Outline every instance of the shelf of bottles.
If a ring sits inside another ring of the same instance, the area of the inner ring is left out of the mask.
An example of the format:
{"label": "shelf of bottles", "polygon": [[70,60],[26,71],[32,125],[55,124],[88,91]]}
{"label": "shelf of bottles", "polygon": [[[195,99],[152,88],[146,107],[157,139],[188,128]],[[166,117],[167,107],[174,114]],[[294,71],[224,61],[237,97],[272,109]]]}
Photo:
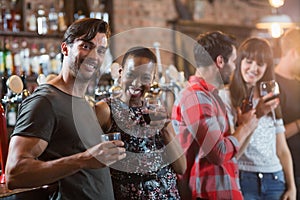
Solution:
{"label": "shelf of bottles", "polygon": [[[0,100],[10,95],[6,83],[13,74],[21,77],[25,89],[32,93],[38,85],[37,78],[41,73],[47,76],[50,74],[58,74],[61,68],[61,56],[60,45],[65,31],[72,22],[83,17],[100,18],[108,22],[109,16],[105,9],[107,1],[101,0],[50,0],[46,1],[42,0],[0,0],[0,76],[1,80],[0,85]],[[8,119],[8,126],[14,127],[15,119],[17,115],[17,105],[12,104],[5,106],[6,116]],[[101,84],[101,80],[98,82]]]}
{"label": "shelf of bottles", "polygon": [[[35,87],[34,80],[38,74],[43,73],[47,74],[52,73],[58,73],[60,66],[60,42],[67,25],[65,20],[64,7],[64,1],[53,0],[47,1],[35,0],[37,1],[19,0],[0,0],[0,74],[2,79],[7,78],[12,75],[26,76],[28,83],[29,90],[33,91]],[[1,92],[3,96],[3,84],[2,82]]]}

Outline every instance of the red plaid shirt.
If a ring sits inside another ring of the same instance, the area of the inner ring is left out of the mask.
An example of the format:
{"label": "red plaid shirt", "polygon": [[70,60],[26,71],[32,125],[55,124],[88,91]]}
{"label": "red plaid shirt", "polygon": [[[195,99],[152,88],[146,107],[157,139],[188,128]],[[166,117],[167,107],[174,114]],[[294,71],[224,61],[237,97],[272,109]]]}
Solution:
{"label": "red plaid shirt", "polygon": [[225,106],[218,94],[218,90],[211,85],[207,83],[201,77],[192,76],[189,81],[189,85],[181,92],[180,97],[175,103],[172,112],[172,116],[174,128],[178,136],[187,158],[187,170],[184,175],[178,178],[185,179],[189,178],[189,186],[191,190],[193,198],[218,199],[231,199],[238,200],[243,199],[240,189],[239,183],[238,168],[236,160],[234,156],[238,151],[239,143],[233,136],[230,136],[228,121]]}

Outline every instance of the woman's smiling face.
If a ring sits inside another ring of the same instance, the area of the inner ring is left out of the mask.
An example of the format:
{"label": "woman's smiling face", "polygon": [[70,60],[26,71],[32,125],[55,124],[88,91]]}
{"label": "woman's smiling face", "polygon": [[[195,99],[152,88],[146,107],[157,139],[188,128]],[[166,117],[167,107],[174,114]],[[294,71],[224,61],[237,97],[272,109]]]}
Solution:
{"label": "woman's smiling face", "polygon": [[124,98],[133,100],[134,99],[139,100],[143,97],[146,92],[150,90],[151,83],[152,83],[155,71],[155,63],[151,60],[149,58],[143,57],[133,56],[129,56],[126,60],[126,61],[121,72],[121,82],[120,82],[122,89],[123,96]]}
{"label": "woman's smiling face", "polygon": [[255,60],[249,59],[245,57],[242,61],[241,64],[241,73],[244,81],[248,84],[254,86],[263,76],[267,68],[267,64],[265,63],[257,63]]}

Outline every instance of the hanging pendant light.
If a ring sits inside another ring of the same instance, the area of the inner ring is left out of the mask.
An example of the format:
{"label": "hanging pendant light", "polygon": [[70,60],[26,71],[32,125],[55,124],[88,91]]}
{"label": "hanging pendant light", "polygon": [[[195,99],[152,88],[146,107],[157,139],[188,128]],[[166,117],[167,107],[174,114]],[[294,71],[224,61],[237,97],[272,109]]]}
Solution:
{"label": "hanging pendant light", "polygon": [[261,29],[266,29],[268,30],[270,35],[274,38],[278,38],[284,33],[284,29],[286,29],[295,26],[291,19],[288,15],[280,14],[278,12],[278,8],[284,5],[284,0],[269,0],[269,4],[272,6],[273,10],[273,14],[271,15],[266,16],[262,17],[258,23],[256,24],[256,28]]}

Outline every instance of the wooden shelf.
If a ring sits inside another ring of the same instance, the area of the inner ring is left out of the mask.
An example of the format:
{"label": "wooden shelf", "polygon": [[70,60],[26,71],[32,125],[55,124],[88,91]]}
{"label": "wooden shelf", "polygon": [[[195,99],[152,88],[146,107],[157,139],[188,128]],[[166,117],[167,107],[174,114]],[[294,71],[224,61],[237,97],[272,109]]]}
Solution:
{"label": "wooden shelf", "polygon": [[63,33],[57,33],[42,35],[37,34],[39,33],[33,32],[26,32],[22,31],[20,32],[4,31],[0,31],[0,38],[1,36],[4,37],[20,37],[35,38],[39,39],[44,38],[53,38],[57,39],[59,38],[63,38]]}
{"label": "wooden shelf", "polygon": [[195,38],[198,34],[203,33],[210,31],[220,31],[225,32],[225,33],[234,35],[237,39],[238,43],[239,42],[250,36],[252,31],[256,29],[255,28],[254,26],[241,25],[229,24],[223,24],[204,22],[199,21],[183,20],[177,20],[173,21],[168,22],[173,25],[173,28],[177,31],[181,32]]}
{"label": "wooden shelf", "polygon": [[191,47],[182,35],[183,34],[188,36],[192,39],[195,40],[198,35],[202,33],[214,31],[221,31],[225,33],[233,35],[236,39],[239,45],[242,41],[251,36],[252,31],[254,31],[255,27],[243,25],[223,24],[205,22],[188,20],[175,20],[167,22],[172,26],[174,31],[176,31],[173,38],[175,51],[173,52],[180,52],[179,54],[174,56],[174,62],[177,67],[179,71],[184,71],[185,75],[185,78],[187,78],[195,72],[195,68],[191,62],[188,61],[194,60],[193,55],[193,47]]}

